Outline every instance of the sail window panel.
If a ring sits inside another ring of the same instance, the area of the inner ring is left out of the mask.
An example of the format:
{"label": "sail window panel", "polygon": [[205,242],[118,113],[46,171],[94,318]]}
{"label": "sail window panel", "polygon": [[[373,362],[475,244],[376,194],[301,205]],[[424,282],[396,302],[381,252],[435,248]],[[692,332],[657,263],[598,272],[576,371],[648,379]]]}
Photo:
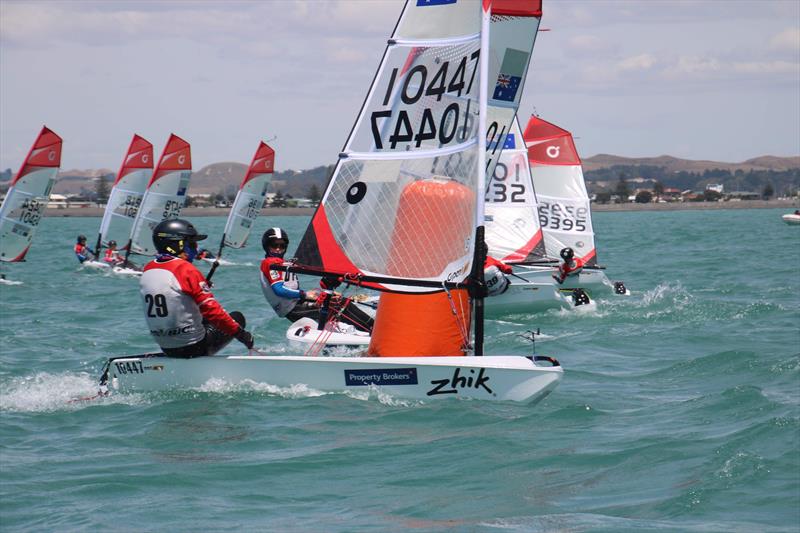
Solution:
{"label": "sail window panel", "polygon": [[244,246],[251,232],[254,221],[259,215],[264,202],[265,192],[272,174],[262,174],[253,178],[238,192],[224,230],[225,236],[225,247],[240,248]]}
{"label": "sail window panel", "polygon": [[582,169],[580,165],[543,165],[539,163],[535,163],[531,165],[531,171],[537,195],[559,198],[573,198],[580,197],[588,199],[588,195],[586,189]]}
{"label": "sail window panel", "polygon": [[435,39],[450,38],[474,34],[480,32],[481,14],[481,0],[408,0],[403,14],[393,37],[399,39]]}
{"label": "sail window panel", "polygon": [[58,168],[47,168],[33,170],[20,179],[9,190],[0,210],[0,238],[2,242],[0,249],[0,261],[13,261],[23,254],[32,241],[36,229],[40,223],[53,186],[55,182]]}
{"label": "sail window panel", "polygon": [[544,234],[545,248],[548,256],[556,257],[563,247],[571,247],[579,257],[585,257],[595,248],[589,197],[586,192],[581,166],[566,165],[546,166],[533,165],[531,169],[537,197],[539,220]]}
{"label": "sail window panel", "polygon": [[132,235],[132,252],[144,255],[151,255],[155,253],[155,248],[152,242],[151,234],[154,227],[163,220],[178,218],[185,201],[186,193],[191,175],[191,171],[183,170],[164,174],[151,184],[144,197]]}
{"label": "sail window panel", "polygon": [[495,16],[491,17],[490,36],[488,81],[489,89],[489,105],[509,105],[517,109],[523,92],[523,88],[540,22],[540,17],[519,17]]}
{"label": "sail window panel", "polygon": [[457,145],[476,137],[478,124],[480,76],[479,70],[480,40],[475,39],[442,46],[418,46],[398,45],[390,46],[381,69],[346,148],[347,152],[390,152],[427,150]]}
{"label": "sail window panel", "polygon": [[[473,244],[478,147],[473,144],[469,149],[443,156],[396,161],[348,160],[341,163],[325,201],[325,208],[332,233],[338,246],[361,272],[395,277],[438,280],[463,278],[469,270]],[[381,170],[396,169],[381,181],[376,179]],[[362,180],[367,175],[371,181]]]}
{"label": "sail window panel", "polygon": [[144,195],[144,191],[153,175],[153,169],[138,169],[130,172],[119,180],[112,190],[100,229],[102,245],[106,245],[111,239],[120,242],[127,242],[137,213]]}

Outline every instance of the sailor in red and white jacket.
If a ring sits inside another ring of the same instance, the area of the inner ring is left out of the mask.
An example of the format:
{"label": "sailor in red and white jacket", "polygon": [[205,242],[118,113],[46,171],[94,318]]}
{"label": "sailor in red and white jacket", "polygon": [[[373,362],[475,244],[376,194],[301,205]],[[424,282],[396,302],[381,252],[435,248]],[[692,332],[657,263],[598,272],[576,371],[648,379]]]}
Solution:
{"label": "sailor in red and white jacket", "polygon": [[191,263],[197,251],[197,241],[207,237],[198,233],[190,222],[179,219],[161,221],[153,230],[153,241],[158,252],[157,258],[146,265],[140,281],[140,288],[146,320],[151,334],[167,356],[188,357],[213,355],[235,338],[251,349],[254,343],[252,335],[245,329],[245,317],[239,312],[227,313],[215,299],[203,275]]}
{"label": "sailor in red and white jacket", "polygon": [[574,252],[571,248],[567,247],[561,250],[560,255],[564,262],[559,266],[558,273],[552,277],[560,284],[563,284],[567,277],[579,275],[585,265],[583,260],[574,256]]}
{"label": "sailor in red and white jacket", "polygon": [[124,262],[124,260],[117,249],[117,245],[116,241],[112,240],[108,242],[108,247],[104,254],[104,261],[112,266],[116,266]]}
{"label": "sailor in red and white jacket", "polygon": [[320,282],[321,291],[317,290],[305,291],[300,288],[296,274],[272,269],[271,265],[281,265],[285,263],[284,256],[290,239],[282,228],[269,228],[262,236],[262,246],[265,252],[265,258],[260,265],[260,282],[263,294],[277,315],[293,322],[302,318],[310,318],[318,322],[321,330],[323,324],[327,319],[327,309],[323,312],[322,304],[325,298],[330,298],[328,305],[332,305],[337,313],[338,319],[362,331],[371,332],[375,320],[356,306],[352,301],[342,300],[334,290],[338,284],[338,280],[324,277]]}

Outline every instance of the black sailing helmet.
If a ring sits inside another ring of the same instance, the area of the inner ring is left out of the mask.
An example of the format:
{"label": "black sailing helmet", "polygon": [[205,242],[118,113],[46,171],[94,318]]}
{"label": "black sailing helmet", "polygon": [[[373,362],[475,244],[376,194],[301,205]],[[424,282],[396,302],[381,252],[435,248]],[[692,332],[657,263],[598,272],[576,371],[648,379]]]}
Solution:
{"label": "black sailing helmet", "polygon": [[561,250],[560,255],[563,260],[568,262],[568,261],[572,260],[574,256],[574,252],[572,248],[568,247],[566,247]]}
{"label": "black sailing helmet", "polygon": [[193,225],[188,221],[181,219],[171,219],[160,222],[153,230],[152,238],[156,249],[159,253],[172,255],[177,257],[182,253],[186,244],[190,244],[206,239],[207,235],[199,234]]}
{"label": "black sailing helmet", "polygon": [[84,243],[87,241],[87,237],[84,235],[79,235],[77,238],[77,243]]}
{"label": "black sailing helmet", "polygon": [[288,247],[290,241],[287,233],[283,229],[276,227],[267,229],[262,236],[262,248],[264,249],[265,253],[269,253],[269,247],[273,242],[278,241],[284,241]]}

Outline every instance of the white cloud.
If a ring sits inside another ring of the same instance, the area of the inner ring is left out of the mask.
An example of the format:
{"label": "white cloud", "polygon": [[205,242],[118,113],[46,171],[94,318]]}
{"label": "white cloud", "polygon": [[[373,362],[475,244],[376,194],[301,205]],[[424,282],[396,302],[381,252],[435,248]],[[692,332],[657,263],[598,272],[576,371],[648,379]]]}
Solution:
{"label": "white cloud", "polygon": [[770,46],[773,50],[793,52],[795,54],[800,54],[800,28],[789,28],[774,36],[770,41]]}
{"label": "white cloud", "polygon": [[639,71],[648,70],[657,64],[657,60],[655,56],[646,53],[635,56],[626,58],[617,63],[617,68],[621,71]]}

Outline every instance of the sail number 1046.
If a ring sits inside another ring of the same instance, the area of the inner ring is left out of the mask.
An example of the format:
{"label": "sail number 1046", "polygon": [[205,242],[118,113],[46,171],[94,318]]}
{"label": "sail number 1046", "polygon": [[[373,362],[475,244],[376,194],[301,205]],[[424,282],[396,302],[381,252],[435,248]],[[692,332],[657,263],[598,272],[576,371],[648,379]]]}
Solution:
{"label": "sail number 1046", "polygon": [[[413,143],[418,149],[424,141],[437,140],[442,146],[450,143],[461,128],[460,140],[466,139],[474,122],[470,114],[471,97],[466,97],[466,107],[463,112],[458,101],[451,102],[436,118],[433,107],[414,109],[411,113],[406,109],[398,109],[392,99],[399,72],[399,68],[393,68],[382,103],[383,108],[392,105],[389,109],[374,111],[369,115],[375,149],[384,149],[387,142],[389,149],[395,149],[399,143]],[[440,62],[432,75],[427,66],[423,64],[416,65],[400,76],[404,77],[398,92],[401,102],[407,106],[412,106],[424,97],[436,98],[436,102],[440,102],[445,94],[451,94],[457,97],[471,94],[481,50],[475,50],[472,54],[453,61],[446,60]],[[387,127],[393,120],[394,128]],[[384,140],[383,133],[390,133]]]}

